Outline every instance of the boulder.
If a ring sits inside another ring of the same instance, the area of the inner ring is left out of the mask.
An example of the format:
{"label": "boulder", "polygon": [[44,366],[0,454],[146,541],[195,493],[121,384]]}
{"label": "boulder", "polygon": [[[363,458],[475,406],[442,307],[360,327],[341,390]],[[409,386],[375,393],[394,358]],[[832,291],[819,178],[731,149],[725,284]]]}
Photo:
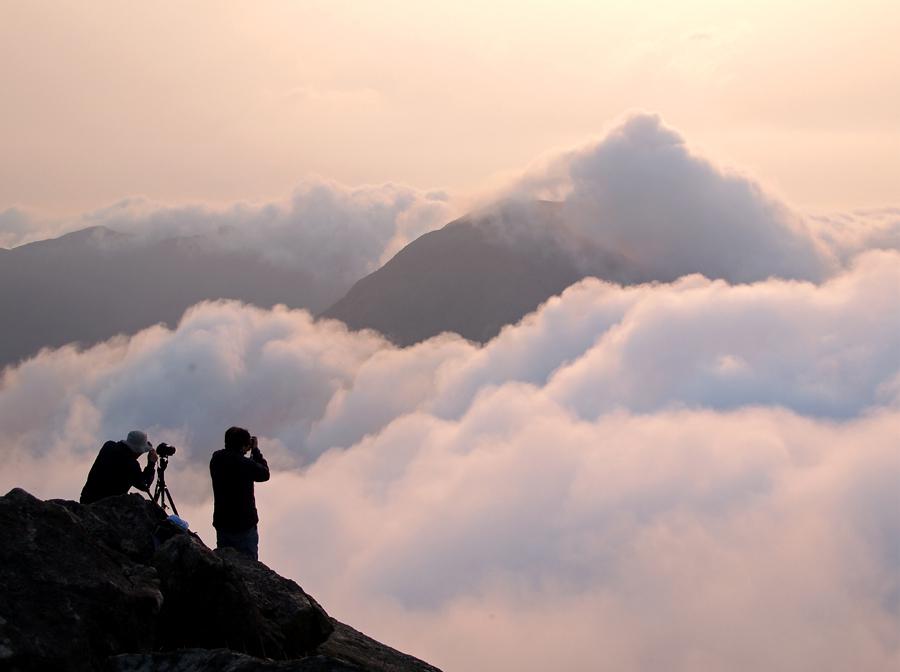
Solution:
{"label": "boulder", "polygon": [[199,647],[220,648],[276,659],[296,658],[306,654],[328,638],[333,628],[325,611],[294,582],[280,577],[262,564],[231,550],[213,552],[192,535],[178,535],[163,544],[154,555],[153,562],[161,577],[161,588],[165,599],[160,617],[160,637],[165,648]]}
{"label": "boulder", "polygon": [[195,535],[167,521],[164,513],[140,495],[113,497],[86,506],[65,500],[42,501],[16,488],[0,499],[0,631],[0,670],[23,671],[83,672],[104,670],[193,672],[270,670],[308,672],[437,672],[433,667],[383,645],[330,618],[323,608],[294,582],[231,549],[212,551]]}
{"label": "boulder", "polygon": [[332,619],[334,630],[331,636],[318,648],[318,652],[327,656],[340,659],[356,665],[365,670],[373,672],[440,672],[440,670],[414,657],[396,650],[381,643],[347,625]]}
{"label": "boulder", "polygon": [[334,629],[332,621],[324,609],[295,582],[279,575],[264,564],[254,560],[232,549],[221,549],[214,551],[246,587],[252,603],[266,621],[274,626],[277,638],[269,646],[270,658],[273,645],[285,657],[312,651],[328,639]]}
{"label": "boulder", "polygon": [[141,563],[147,564],[154,554],[157,545],[156,536],[158,528],[169,529],[166,513],[139,494],[134,493],[126,495],[106,498],[87,506],[76,502],[65,500],[50,500],[50,502],[66,508],[79,518],[84,528],[96,542],[123,553],[131,559]]}
{"label": "boulder", "polygon": [[0,499],[0,526],[3,542],[0,547],[0,667],[6,669],[91,670],[100,668],[109,655],[123,651],[152,651],[157,644],[156,625],[163,600],[155,568],[131,562],[119,552],[95,541],[88,528],[72,510],[53,502],[43,502],[18,488]]}

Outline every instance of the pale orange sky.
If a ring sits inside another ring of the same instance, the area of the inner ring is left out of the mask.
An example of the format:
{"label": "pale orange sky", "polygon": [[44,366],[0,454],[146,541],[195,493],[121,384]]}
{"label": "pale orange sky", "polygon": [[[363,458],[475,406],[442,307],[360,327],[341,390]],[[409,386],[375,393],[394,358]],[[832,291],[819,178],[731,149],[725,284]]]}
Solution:
{"label": "pale orange sky", "polygon": [[748,171],[794,205],[816,211],[897,204],[900,173],[900,4],[893,0],[863,0],[858,2],[689,0],[680,2],[621,1],[371,2],[55,2],[3,0],[0,10],[0,149],[0,207],[21,206],[56,215],[79,212],[137,193],[162,201],[225,201],[282,197],[306,176],[317,175],[353,184],[393,181],[463,193],[477,190],[499,172],[519,169],[539,155],[597,136],[629,110],[656,111],[699,151],[718,162]]}

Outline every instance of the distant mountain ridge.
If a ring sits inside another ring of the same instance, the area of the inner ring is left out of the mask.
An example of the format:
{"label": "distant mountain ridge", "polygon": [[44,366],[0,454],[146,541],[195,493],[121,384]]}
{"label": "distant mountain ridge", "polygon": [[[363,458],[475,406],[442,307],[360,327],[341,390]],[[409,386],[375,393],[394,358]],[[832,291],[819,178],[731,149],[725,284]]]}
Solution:
{"label": "distant mountain ridge", "polygon": [[88,346],[120,333],[131,334],[161,322],[174,327],[186,309],[202,300],[235,299],[263,307],[283,303],[291,307],[319,311],[338,298],[346,288],[329,288],[305,271],[276,266],[254,253],[228,251],[202,236],[169,238],[153,242],[103,227],[91,227],[53,239],[36,242],[11,249],[0,250],[0,312],[7,326],[0,334],[0,368],[35,354],[43,347],[58,347],[73,342]]}
{"label": "distant mountain ridge", "polygon": [[305,270],[274,265],[253,251],[234,251],[205,236],[175,237],[152,241],[99,226],[11,249],[0,249],[0,311],[9,326],[0,333],[0,368],[14,364],[46,347],[59,347],[74,342],[86,347],[119,334],[132,334],[160,322],[174,328],[186,309],[203,300],[234,299],[265,308],[278,304],[307,309],[323,318],[340,319],[352,329],[375,329],[400,346],[407,346],[447,331],[483,343],[586,275],[625,284],[647,280],[632,260],[603,248],[565,225],[561,203],[542,201],[508,201],[462,217],[413,241],[377,270],[350,286],[324,282]]}
{"label": "distant mountain ridge", "polygon": [[455,220],[439,230],[427,233],[405,247],[381,268],[357,282],[344,297],[322,313],[321,317],[341,320],[352,329],[375,329],[400,346],[408,346],[444,332],[455,332],[472,341],[485,342],[497,335],[504,325],[515,323],[548,299],[588,275],[626,284],[642,280],[633,262],[583,239],[564,227],[560,213],[562,204],[544,201],[522,203],[509,203]]}

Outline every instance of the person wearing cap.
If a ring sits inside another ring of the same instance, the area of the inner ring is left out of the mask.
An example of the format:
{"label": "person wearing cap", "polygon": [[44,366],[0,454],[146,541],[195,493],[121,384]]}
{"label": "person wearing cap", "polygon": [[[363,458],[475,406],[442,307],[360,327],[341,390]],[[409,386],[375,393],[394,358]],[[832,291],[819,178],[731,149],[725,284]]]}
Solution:
{"label": "person wearing cap", "polygon": [[[154,467],[157,461],[157,454],[148,440],[147,434],[139,430],[130,431],[124,441],[107,441],[101,448],[89,472],[86,483],[81,493],[80,502],[86,505],[106,497],[125,494],[133,487],[146,492],[152,483],[154,476]],[[148,454],[147,463],[142,471],[137,460],[144,452]]]}

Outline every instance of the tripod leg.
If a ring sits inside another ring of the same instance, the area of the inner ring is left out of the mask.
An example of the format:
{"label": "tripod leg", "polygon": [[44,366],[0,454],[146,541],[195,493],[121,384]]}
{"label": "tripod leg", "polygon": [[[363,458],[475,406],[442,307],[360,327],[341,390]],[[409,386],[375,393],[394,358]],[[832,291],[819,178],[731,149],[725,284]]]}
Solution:
{"label": "tripod leg", "polygon": [[[165,501],[166,495],[170,504],[175,515],[179,515],[178,512],[168,488],[165,488],[164,493],[164,497],[163,501]],[[162,508],[165,509],[165,504]]]}

